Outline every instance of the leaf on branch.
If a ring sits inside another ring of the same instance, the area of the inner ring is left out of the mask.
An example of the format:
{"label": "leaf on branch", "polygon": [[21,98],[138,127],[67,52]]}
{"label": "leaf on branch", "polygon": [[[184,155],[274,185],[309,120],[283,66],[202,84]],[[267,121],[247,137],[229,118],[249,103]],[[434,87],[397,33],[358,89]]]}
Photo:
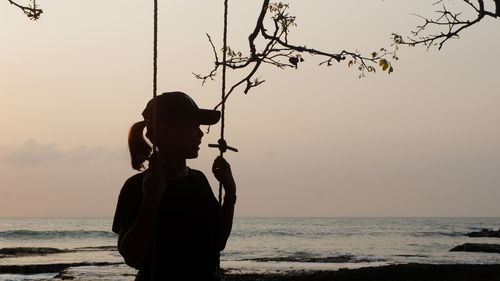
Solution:
{"label": "leaf on branch", "polygon": [[[339,63],[349,58],[348,67],[355,66],[359,73],[359,78],[365,77],[366,72],[375,73],[377,62],[384,71],[392,73],[393,69],[389,62],[383,57],[390,56],[397,60],[396,52],[398,48],[397,44],[393,43],[394,50],[389,51],[384,48],[364,55],[357,51],[352,52],[344,50],[338,53],[328,52],[310,48],[305,45],[291,43],[288,38],[291,27],[296,26],[296,18],[288,13],[288,5],[282,2],[272,3],[268,0],[263,0],[262,7],[255,27],[248,37],[249,52],[244,54],[234,51],[228,46],[220,52],[230,57],[224,61],[219,61],[215,46],[207,34],[215,56],[215,66],[207,76],[194,74],[196,78],[204,82],[208,79],[213,80],[219,66],[223,65],[232,70],[250,70],[242,79],[230,86],[225,98],[229,97],[237,88],[242,89],[245,94],[252,88],[257,86],[264,82],[254,78],[263,64],[268,64],[282,69],[287,68],[298,68],[298,64],[305,61],[302,55],[307,53],[312,56],[319,56],[323,58],[319,65],[332,66],[335,62]],[[265,18],[272,18],[271,26],[265,26]],[[400,35],[393,34],[395,42],[399,42]],[[256,44],[264,42],[262,48]],[[221,107],[221,101],[215,108]]]}

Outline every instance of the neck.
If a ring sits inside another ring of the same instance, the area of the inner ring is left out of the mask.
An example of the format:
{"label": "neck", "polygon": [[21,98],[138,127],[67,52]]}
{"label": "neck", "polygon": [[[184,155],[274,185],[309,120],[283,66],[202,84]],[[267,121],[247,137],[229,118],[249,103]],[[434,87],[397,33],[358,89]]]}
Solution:
{"label": "neck", "polygon": [[168,180],[179,180],[185,178],[188,174],[189,169],[187,168],[186,163],[186,159],[182,158],[169,157],[168,155],[162,155],[161,158],[161,163],[162,167],[161,172],[164,178]]}

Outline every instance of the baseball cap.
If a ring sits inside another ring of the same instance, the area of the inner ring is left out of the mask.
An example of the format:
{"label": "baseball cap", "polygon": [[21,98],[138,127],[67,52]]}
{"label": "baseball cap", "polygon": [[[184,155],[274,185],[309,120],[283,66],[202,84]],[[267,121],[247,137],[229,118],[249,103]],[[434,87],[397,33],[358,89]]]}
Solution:
{"label": "baseball cap", "polygon": [[204,109],[200,109],[196,104],[192,98],[183,92],[176,91],[174,92],[166,92],[159,95],[149,101],[142,114],[146,121],[152,120],[154,116],[153,107],[154,102],[157,102],[157,117],[159,121],[168,121],[181,119],[186,120],[193,120],[198,122],[202,125],[211,125],[215,124],[219,121],[221,114],[219,110]]}

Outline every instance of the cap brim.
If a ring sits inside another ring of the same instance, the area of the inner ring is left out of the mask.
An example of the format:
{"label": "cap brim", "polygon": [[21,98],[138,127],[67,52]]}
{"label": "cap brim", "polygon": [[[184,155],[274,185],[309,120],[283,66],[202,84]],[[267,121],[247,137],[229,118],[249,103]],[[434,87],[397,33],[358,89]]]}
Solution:
{"label": "cap brim", "polygon": [[216,110],[203,109],[199,109],[197,113],[197,118],[201,125],[213,125],[217,123],[220,119],[221,115],[220,111]]}

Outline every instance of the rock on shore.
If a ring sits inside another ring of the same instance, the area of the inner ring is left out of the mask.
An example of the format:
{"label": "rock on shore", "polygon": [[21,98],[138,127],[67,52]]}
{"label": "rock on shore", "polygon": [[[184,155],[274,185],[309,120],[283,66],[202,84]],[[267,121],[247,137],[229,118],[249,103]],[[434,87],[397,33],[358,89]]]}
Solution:
{"label": "rock on shore", "polygon": [[457,246],[450,250],[451,251],[472,252],[496,253],[500,253],[500,244],[496,244],[478,243],[467,243]]}
{"label": "rock on shore", "polygon": [[0,257],[22,256],[41,255],[54,254],[67,252],[66,250],[56,249],[58,248],[38,247],[15,247],[11,248],[1,248],[0,251]]}
{"label": "rock on shore", "polygon": [[470,237],[493,237],[500,238],[500,229],[496,231],[495,230],[485,229],[480,230],[482,231],[472,232],[468,233],[467,236]]}

